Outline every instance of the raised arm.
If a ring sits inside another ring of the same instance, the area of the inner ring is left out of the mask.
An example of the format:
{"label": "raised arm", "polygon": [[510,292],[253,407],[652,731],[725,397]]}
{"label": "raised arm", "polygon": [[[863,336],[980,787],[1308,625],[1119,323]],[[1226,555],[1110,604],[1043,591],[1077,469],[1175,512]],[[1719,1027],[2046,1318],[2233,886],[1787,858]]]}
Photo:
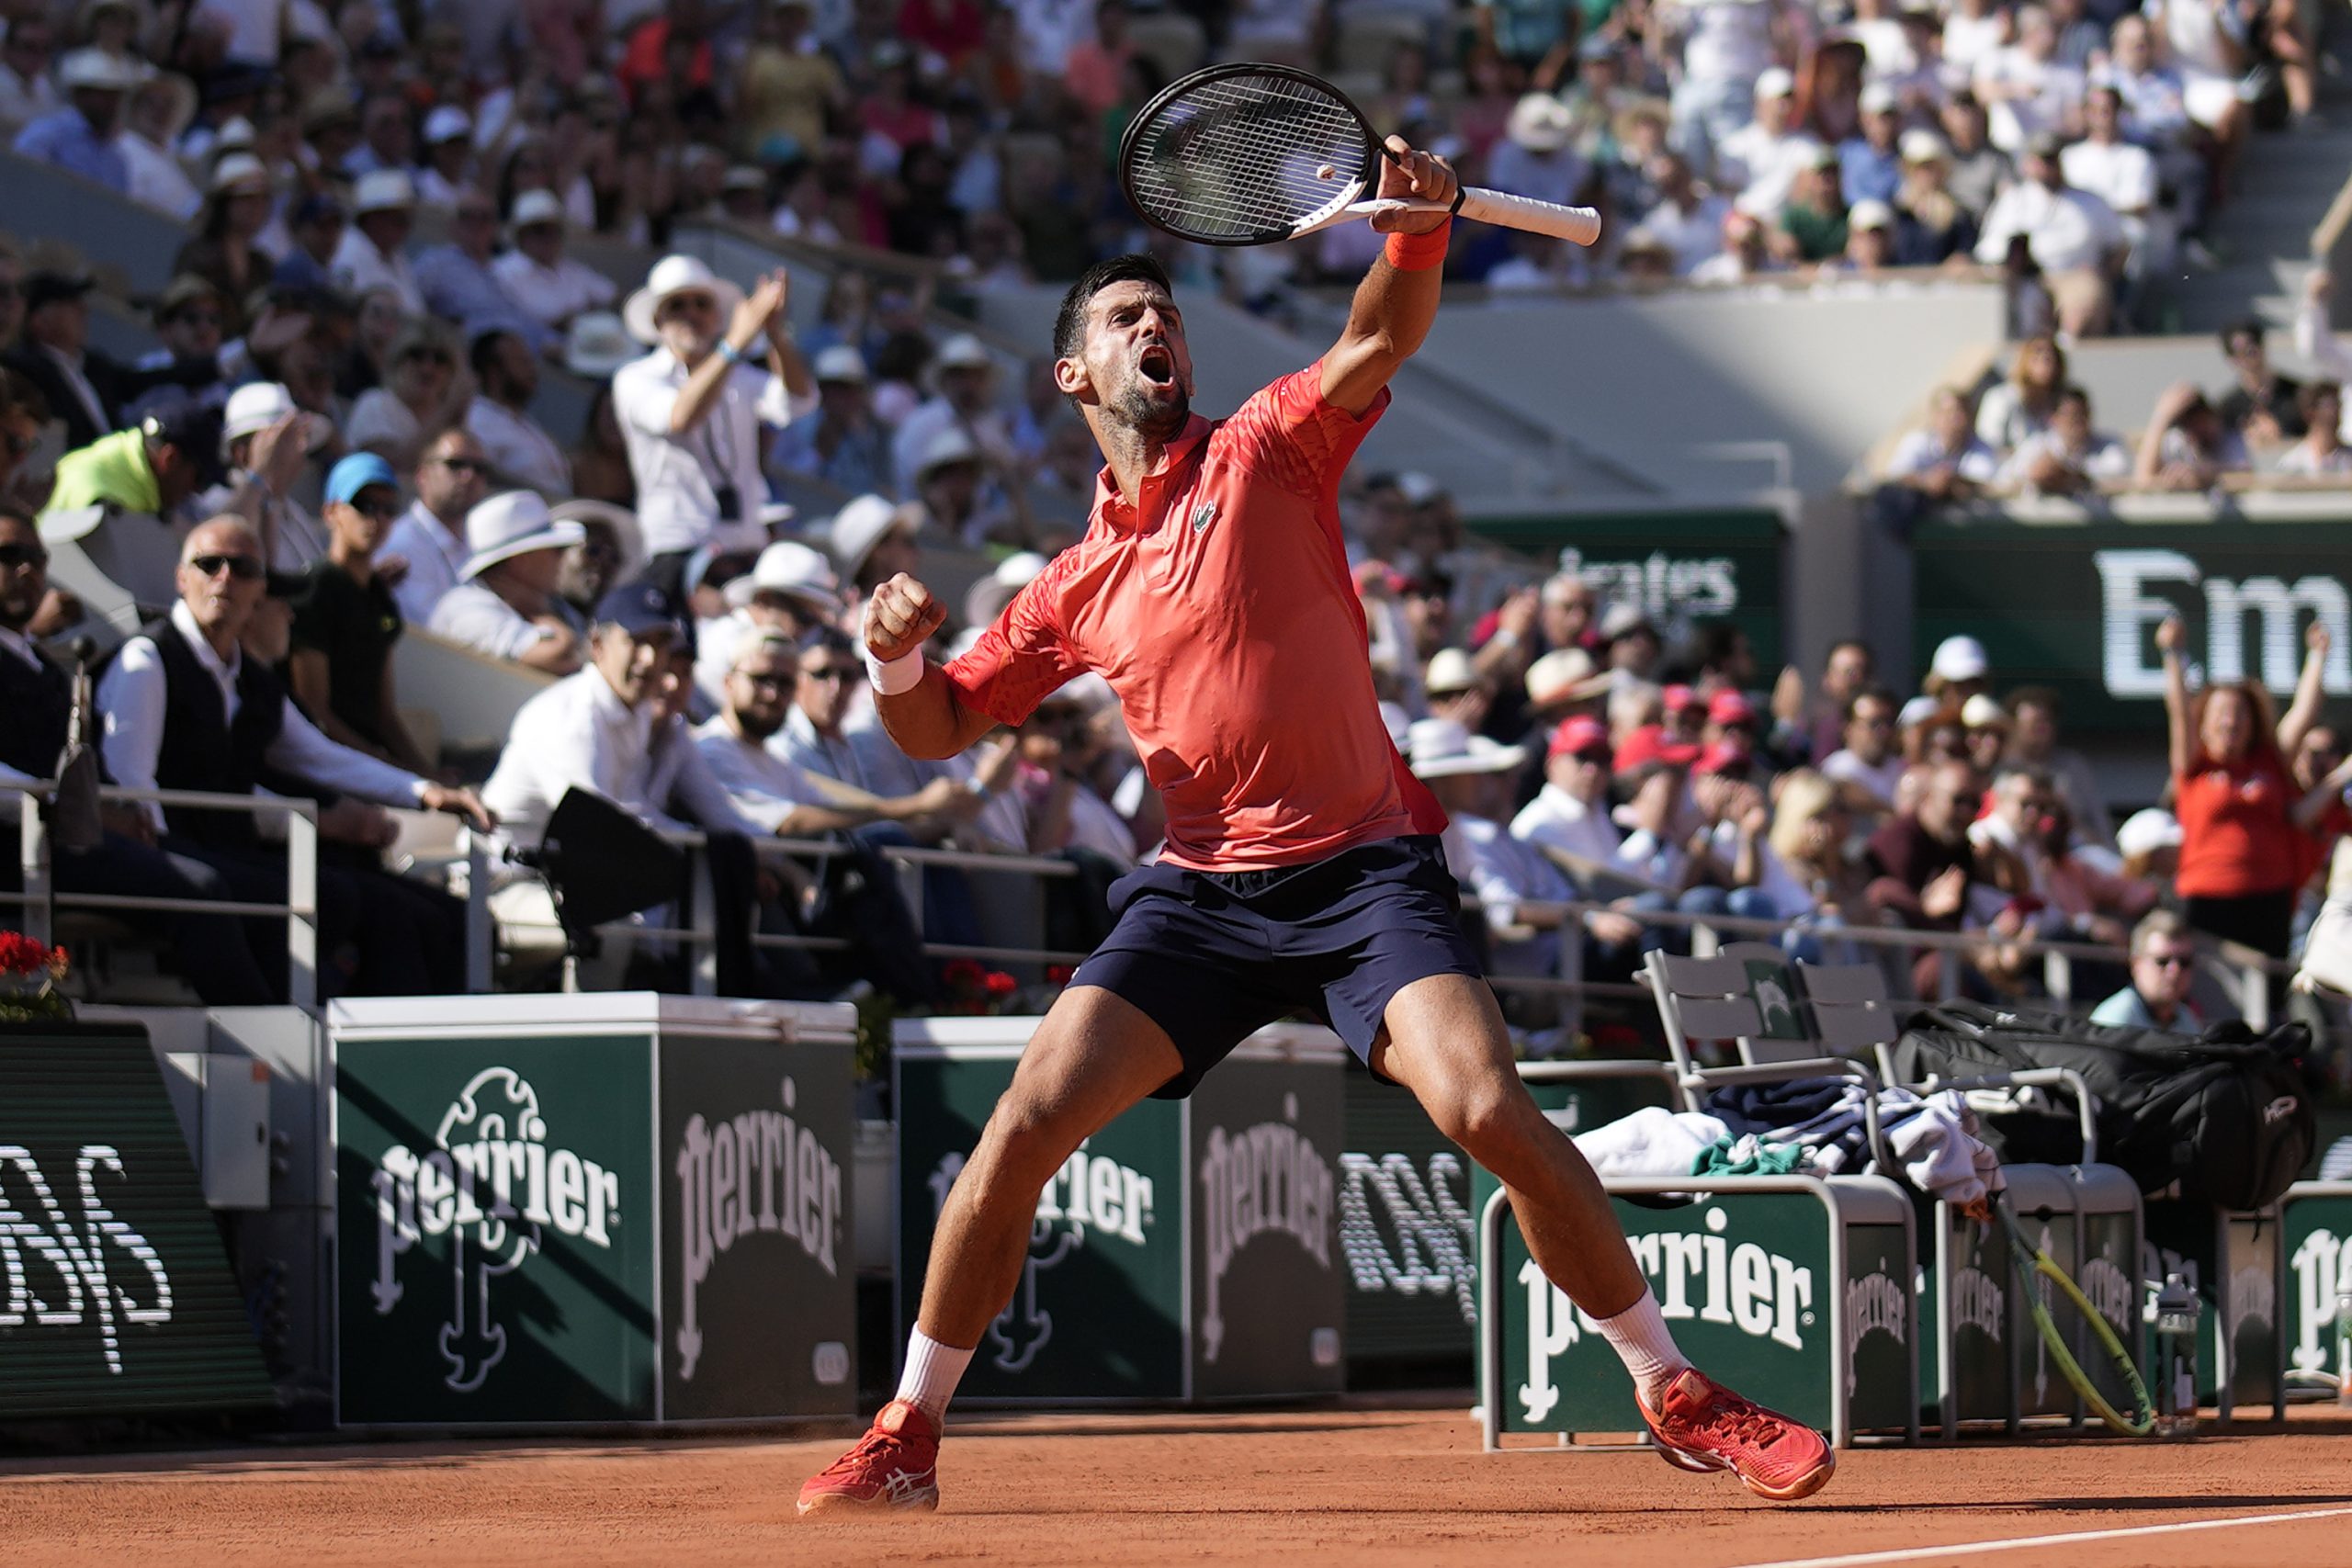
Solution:
{"label": "raised arm", "polygon": [[996,726],[997,720],[967,705],[942,669],[922,660],[922,649],[945,621],[946,610],[922,583],[901,572],[877,589],[866,606],[862,636],[871,666],[877,666],[876,706],[887,734],[910,758],[937,760],[957,755]]}
{"label": "raised arm", "polygon": [[2168,748],[2168,764],[2171,774],[2177,778],[2186,773],[2191,757],[2192,740],[2188,728],[2189,698],[2181,647],[2186,637],[2184,623],[2177,616],[2167,617],[2159,626],[2155,637],[2163,659]]}
{"label": "raised arm", "polygon": [[[1413,211],[1375,216],[1373,226],[1389,235],[1384,255],[1374,262],[1353,299],[1346,326],[1333,349],[1321,360],[1324,400],[1353,415],[1367,412],[1400,365],[1422,345],[1439,305],[1450,214]],[[1410,149],[1403,139],[1391,136],[1387,144],[1402,162],[1383,161],[1378,197],[1453,202],[1459,188],[1454,173],[1445,159]]]}
{"label": "raised arm", "polygon": [[2325,703],[2324,682],[2331,636],[2325,621],[2315,618],[2306,631],[2306,652],[2293,698],[2278,723],[2276,737],[2282,754],[2291,757],[2309,730],[2318,722]]}
{"label": "raised arm", "polygon": [[716,404],[720,389],[737,363],[769,331],[770,323],[782,317],[788,299],[789,276],[780,268],[763,277],[749,297],[737,305],[719,348],[706,356],[678,390],[670,413],[669,433],[680,437],[695,429]]}

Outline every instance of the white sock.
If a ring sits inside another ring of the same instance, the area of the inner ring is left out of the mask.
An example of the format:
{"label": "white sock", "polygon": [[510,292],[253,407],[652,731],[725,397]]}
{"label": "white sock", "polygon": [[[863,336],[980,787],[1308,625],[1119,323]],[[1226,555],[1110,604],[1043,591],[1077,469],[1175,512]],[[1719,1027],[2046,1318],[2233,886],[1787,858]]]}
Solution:
{"label": "white sock", "polygon": [[944,1412],[976,1348],[956,1348],[933,1340],[917,1327],[910,1334],[905,1364],[896,1398],[915,1404],[937,1426],[944,1426]]}
{"label": "white sock", "polygon": [[1654,1402],[1657,1393],[1690,1364],[1675,1345],[1654,1295],[1647,1288],[1634,1304],[1618,1314],[1597,1322],[1598,1330],[1616,1351],[1645,1399]]}

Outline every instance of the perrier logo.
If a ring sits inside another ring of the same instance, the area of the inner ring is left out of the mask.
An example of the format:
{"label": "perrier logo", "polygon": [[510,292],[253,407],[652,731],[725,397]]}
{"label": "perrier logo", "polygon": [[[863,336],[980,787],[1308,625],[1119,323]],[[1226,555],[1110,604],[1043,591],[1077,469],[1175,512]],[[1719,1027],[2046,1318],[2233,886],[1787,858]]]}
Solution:
{"label": "perrier logo", "polygon": [[435,1130],[434,1146],[419,1153],[399,1144],[385,1152],[369,1181],[377,1213],[377,1276],[370,1292],[377,1315],[389,1315],[407,1289],[396,1272],[395,1261],[426,1237],[447,1237],[447,1310],[438,1336],[447,1389],[463,1393],[477,1390],[507,1351],[506,1329],[495,1318],[492,1280],[514,1270],[541,1247],[547,1228],[607,1250],[621,1219],[617,1175],[568,1148],[551,1148],[533,1086],[510,1068],[493,1066],[476,1074],[447,1109]]}

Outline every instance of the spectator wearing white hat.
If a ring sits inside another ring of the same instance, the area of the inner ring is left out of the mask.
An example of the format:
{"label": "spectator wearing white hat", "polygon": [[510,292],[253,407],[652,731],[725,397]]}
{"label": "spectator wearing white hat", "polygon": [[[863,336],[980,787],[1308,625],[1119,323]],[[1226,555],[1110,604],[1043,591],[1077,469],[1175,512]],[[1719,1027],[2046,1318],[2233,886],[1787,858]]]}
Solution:
{"label": "spectator wearing white hat", "polygon": [[[434,314],[458,323],[469,334],[496,326],[520,332],[537,354],[553,354],[564,344],[563,335],[522,310],[504,291],[492,270],[500,224],[496,205],[490,194],[470,188],[460,189],[453,202],[447,242],[423,250],[415,258],[412,268],[426,304]],[[599,380],[636,354],[633,347],[596,377]]]}
{"label": "spectator wearing white hat", "polygon": [[565,216],[562,202],[551,190],[532,190],[522,193],[514,201],[510,225],[514,247],[491,264],[491,272],[510,299],[529,316],[552,329],[562,330],[580,312],[610,307],[619,295],[611,280],[565,254]]}
{"label": "spectator wearing white hat", "polygon": [[570,461],[563,449],[528,412],[539,386],[539,361],[519,333],[495,327],[475,333],[468,353],[477,391],[467,406],[464,425],[476,436],[493,468],[493,482],[534,490],[551,502],[568,498],[572,489]]}
{"label": "spectator wearing white hat", "polygon": [[1937,132],[1919,127],[1904,131],[1899,143],[1903,174],[1902,184],[1894,201],[1897,215],[1896,264],[1906,266],[1939,265],[1955,254],[1964,255],[1972,252],[1977,237],[1976,216],[1950,190],[1951,151]]}
{"label": "spectator wearing white hat", "polygon": [[397,557],[405,566],[392,585],[394,598],[403,618],[412,626],[428,627],[440,599],[461,581],[471,552],[466,537],[466,517],[488,495],[490,467],[480,443],[462,426],[453,426],[441,431],[424,445],[412,475],[415,499],[393,525],[378,558],[379,566]]}
{"label": "spectator wearing white hat", "polygon": [[544,499],[526,490],[493,495],[472,509],[466,525],[470,553],[459,582],[435,604],[428,627],[434,634],[490,657],[566,675],[581,667],[585,640],[572,615],[556,592],[565,551],[582,541],[584,531],[577,521],[552,519]]}
{"label": "spectator wearing white hat", "polygon": [[835,624],[843,611],[838,578],[828,558],[808,545],[787,539],[768,545],[759,555],[751,571],[729,581],[721,591],[729,608],[727,615],[701,622],[697,626],[695,681],[715,709],[726,701],[725,682],[741,649],[761,636],[780,637],[796,642],[815,627]]}
{"label": "spectator wearing white hat", "polygon": [[1717,148],[1716,183],[1720,188],[1738,190],[1735,205],[1742,211],[1769,222],[1776,220],[1798,175],[1813,167],[1822,150],[1821,143],[1801,128],[1793,107],[1794,78],[1787,69],[1773,65],[1755,78],[1753,118],[1724,139]]}
{"label": "spectator wearing white hat", "polygon": [[843,581],[848,584],[848,624],[861,624],[865,602],[876,587],[899,572],[914,572],[921,559],[912,514],[878,495],[867,494],[854,499],[837,513],[829,528],[829,549]]}
{"label": "spectator wearing white hat", "polygon": [[424,121],[422,138],[424,158],[415,175],[419,205],[441,211],[452,211],[471,182],[469,174],[473,154],[471,117],[462,108],[451,104],[442,104],[432,109]]}
{"label": "spectator wearing white hat", "polygon": [[1970,697],[1987,692],[1991,682],[1990,660],[1983,643],[1973,636],[1960,634],[1945,637],[1937,647],[1931,658],[1929,670],[1921,685],[1922,693],[1949,708],[1964,705]]}
{"label": "spectator wearing white hat", "polygon": [[1859,100],[1860,130],[1838,145],[1841,189],[1848,201],[1859,204],[1866,200],[1892,203],[1901,185],[1900,139],[1901,124],[1900,104],[1895,90],[1881,81],[1864,86]]}
{"label": "spectator wearing white hat", "polygon": [[242,517],[257,530],[272,570],[298,573],[326,555],[331,537],[323,523],[295,497],[309,457],[325,448],[335,435],[333,423],[298,409],[286,387],[277,382],[253,382],[236,389],[224,405],[220,448],[230,472],[223,483],[199,500],[205,516],[226,513]]}
{"label": "spectator wearing white hat", "polygon": [[585,535],[581,544],[566,552],[559,586],[559,592],[583,623],[611,588],[633,580],[644,563],[642,537],[633,513],[619,505],[593,498],[576,497],[550,509],[552,519],[579,522]]}
{"label": "spectator wearing white hat", "polygon": [[1576,123],[1566,105],[1549,93],[1531,92],[1519,98],[1507,119],[1503,140],[1489,153],[1489,175],[1498,187],[1560,204],[1571,204],[1582,196],[1592,176],[1592,165],[1573,149]]}
{"label": "spectator wearing white hat", "polygon": [[130,194],[130,167],[117,143],[125,95],[138,84],[138,72],[131,63],[96,49],[80,49],[68,53],[59,63],[56,79],[72,104],[30,121],[16,137],[13,149],[18,155],[57,166],[121,195]]}
{"label": "spectator wearing white hat", "polygon": [[376,288],[389,288],[398,295],[406,312],[423,316],[428,308],[405,250],[413,231],[416,195],[413,180],[404,170],[383,169],[361,175],[354,188],[352,220],[335,254],[333,270],[337,286],[347,293],[359,296]]}
{"label": "spectator wearing white hat", "polygon": [[1847,244],[1838,264],[1845,268],[1864,273],[1875,272],[1895,265],[1895,212],[1886,202],[1874,199],[1856,200],[1847,214]]}
{"label": "spectator wearing white hat", "polygon": [[961,428],[979,454],[1009,473],[1016,461],[1008,416],[996,404],[999,384],[995,362],[986,346],[969,333],[948,337],[931,364],[935,394],[912,411],[899,425],[891,442],[892,467],[898,494],[906,498],[916,494],[916,478],[940,432]]}
{"label": "spectator wearing white hat", "polygon": [[915,527],[953,537],[974,548],[996,543],[1026,549],[1035,544],[1035,531],[1023,502],[996,481],[985,454],[963,427],[953,424],[933,432],[915,470],[913,499],[909,510]]}
{"label": "spectator wearing white hat", "polygon": [[816,355],[813,368],[819,404],[814,413],[796,420],[778,435],[769,453],[770,468],[785,474],[822,480],[850,493],[890,493],[895,488],[888,433],[873,412],[868,370],[862,353],[854,344],[837,342]]}
{"label": "spectator wearing white hat", "polygon": [[1487,921],[1491,973],[1506,976],[1545,976],[1558,973],[1558,944],[1550,932],[1562,922],[1561,913],[1525,906],[1565,901],[1576,896],[1566,877],[1533,846],[1513,837],[1497,818],[1509,807],[1509,782],[1527,758],[1524,747],[1500,745],[1446,717],[1417,720],[1408,732],[1407,756],[1412,771],[1432,791],[1451,819],[1442,838],[1448,864],[1467,897],[1476,901]]}
{"label": "spectator wearing white hat", "polygon": [[[757,511],[767,496],[761,423],[785,426],[814,406],[815,386],[789,336],[786,310],[789,284],[781,269],[762,279],[750,299],[695,256],[673,255],[661,260],[623,308],[629,332],[653,350],[614,374],[614,412],[625,440],[653,579],[674,590],[686,557],[707,543],[753,551],[767,542]],[[768,373],[762,377],[743,361],[764,339]]]}

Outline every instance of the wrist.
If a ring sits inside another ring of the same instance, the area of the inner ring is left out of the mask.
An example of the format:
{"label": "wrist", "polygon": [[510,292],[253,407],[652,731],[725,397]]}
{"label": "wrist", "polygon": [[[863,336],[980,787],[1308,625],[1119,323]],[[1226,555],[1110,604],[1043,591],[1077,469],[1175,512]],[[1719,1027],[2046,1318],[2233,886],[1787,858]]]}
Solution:
{"label": "wrist", "polygon": [[870,682],[877,693],[885,696],[903,694],[920,684],[925,672],[925,660],[921,649],[917,648],[888,661],[880,660],[869,649],[864,654]]}
{"label": "wrist", "polygon": [[1390,265],[1400,271],[1426,270],[1442,265],[1450,243],[1451,217],[1435,228],[1424,233],[1388,232],[1383,252]]}

